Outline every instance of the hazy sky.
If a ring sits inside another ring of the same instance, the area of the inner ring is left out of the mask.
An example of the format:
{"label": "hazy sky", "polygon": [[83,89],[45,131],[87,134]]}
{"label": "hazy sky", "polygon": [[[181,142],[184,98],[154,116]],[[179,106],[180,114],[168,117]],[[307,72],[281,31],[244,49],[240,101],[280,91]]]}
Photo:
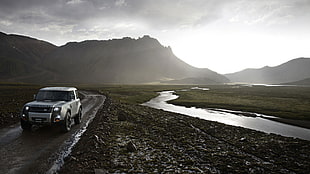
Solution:
{"label": "hazy sky", "polygon": [[114,38],[131,37],[137,38],[146,35],[156,38],[165,46],[170,46],[177,57],[194,66],[208,68],[220,73],[226,73],[238,71],[247,68],[259,68],[266,65],[275,66],[297,57],[310,57],[310,0],[0,0],[0,31],[10,34],[12,33],[25,35],[48,41],[59,46],[71,41],[95,40],[102,40]]}

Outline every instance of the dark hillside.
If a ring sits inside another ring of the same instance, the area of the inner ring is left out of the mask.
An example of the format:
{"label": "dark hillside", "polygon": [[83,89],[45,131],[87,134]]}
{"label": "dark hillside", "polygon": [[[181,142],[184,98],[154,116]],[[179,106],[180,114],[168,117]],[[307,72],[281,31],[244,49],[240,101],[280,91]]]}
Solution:
{"label": "dark hillside", "polygon": [[47,61],[45,62],[45,66],[53,65],[49,70],[53,70],[54,66],[60,67],[56,69],[57,73],[62,74],[61,80],[64,81],[72,80],[76,82],[79,81],[91,83],[105,82],[106,83],[143,83],[166,80],[187,78],[188,77],[201,77],[210,78],[219,83],[225,82],[229,81],[225,77],[207,69],[199,69],[191,66],[176,57],[170,48],[162,46],[156,39],[151,38],[147,35],[142,38],[136,39],[127,38],[110,40],[108,41],[86,41],[78,43],[69,43],[61,47],[47,57]]}
{"label": "dark hillside", "polygon": [[310,86],[310,78],[308,78],[298,81],[287,83],[282,84],[284,85],[299,85],[306,86]]}
{"label": "dark hillside", "polygon": [[147,36],[137,39],[128,38],[100,41],[94,40],[79,42],[70,42],[63,46],[58,47],[46,42],[23,36],[9,35],[0,32],[0,81],[43,83],[49,82],[102,83],[121,83],[125,84],[132,83],[145,83],[184,79],[185,78],[201,78],[208,79],[204,82],[224,83],[229,81],[227,78],[208,69],[200,69],[191,66],[176,57],[173,53],[170,47],[164,47],[155,39]]}
{"label": "dark hillside", "polygon": [[8,35],[0,32],[0,79],[11,79],[18,78],[26,76],[33,76],[44,71],[40,65],[43,61],[44,56],[52,51],[57,48],[57,47],[47,42],[42,41],[28,37],[15,35]]}

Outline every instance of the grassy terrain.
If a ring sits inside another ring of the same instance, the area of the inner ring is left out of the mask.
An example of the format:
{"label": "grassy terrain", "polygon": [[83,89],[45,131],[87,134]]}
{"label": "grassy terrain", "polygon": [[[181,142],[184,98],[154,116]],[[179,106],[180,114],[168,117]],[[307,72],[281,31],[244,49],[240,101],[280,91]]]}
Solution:
{"label": "grassy terrain", "polygon": [[134,104],[141,104],[148,101],[153,98],[157,96],[158,96],[157,92],[168,90],[177,90],[186,89],[190,88],[190,86],[170,85],[107,85],[109,86],[98,87],[102,93],[106,94],[112,97],[113,98],[118,100],[123,103]]}
{"label": "grassy terrain", "polygon": [[288,87],[278,87],[274,86],[270,87],[262,86],[251,86],[253,87],[246,86],[232,85],[210,86],[203,86],[210,89],[209,91],[198,90],[180,91],[182,89],[189,89],[194,86],[170,85],[106,85],[104,86],[98,86],[93,89],[100,89],[100,91],[123,103],[134,104],[141,104],[157,96],[157,92],[168,90],[175,90],[179,98],[169,102],[177,105],[181,105],[190,107],[193,106],[203,108],[217,108],[253,112],[285,118],[303,120],[310,120],[310,87],[296,87],[292,86]]}
{"label": "grassy terrain", "polygon": [[276,116],[284,118],[306,120],[310,120],[310,87],[277,87],[255,86],[251,87],[247,86],[207,86],[211,89],[208,91],[197,90],[183,91],[177,91],[177,94],[181,96],[176,100],[169,102],[174,104],[188,106],[194,106],[204,108],[218,108],[253,112]]}

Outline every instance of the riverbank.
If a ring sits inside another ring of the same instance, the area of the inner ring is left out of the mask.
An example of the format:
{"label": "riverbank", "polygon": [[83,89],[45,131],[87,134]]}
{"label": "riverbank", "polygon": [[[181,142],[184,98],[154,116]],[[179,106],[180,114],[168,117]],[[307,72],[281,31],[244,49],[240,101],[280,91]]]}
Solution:
{"label": "riverbank", "polygon": [[236,111],[243,111],[247,117],[247,112],[251,112],[256,113],[278,117],[279,118],[267,118],[279,122],[293,125],[310,129],[310,87],[284,86],[253,86],[231,85],[223,85],[221,86],[209,86],[209,90],[176,90],[176,94],[180,97],[175,100],[169,101],[169,103],[181,106],[203,108],[215,108],[226,109]]}
{"label": "riverbank", "polygon": [[304,128],[310,129],[310,121],[306,120],[296,120],[283,118],[277,117],[279,118],[266,118],[277,122],[278,122],[290,125],[292,125]]}
{"label": "riverbank", "polygon": [[272,133],[277,134],[288,137],[294,137],[303,139],[310,140],[310,129],[300,128],[302,127],[285,124],[281,123],[278,121],[274,121],[270,119],[278,119],[278,117],[271,117],[264,115],[247,112],[235,111],[223,109],[208,109],[192,107],[187,107],[170,104],[166,103],[179,97],[172,91],[164,91],[159,93],[159,96],[156,97],[147,102],[142,104],[142,105],[157,109],[161,109],[165,111],[188,115],[188,116],[200,118],[206,120],[218,122],[223,123],[228,125],[237,126],[267,133]]}
{"label": "riverbank", "polygon": [[108,97],[104,105],[74,148],[71,154],[65,161],[65,165],[61,169],[60,173],[145,173],[248,173],[310,173],[310,143],[308,141],[259,132],[239,127],[235,127],[178,114],[168,112],[134,104],[123,103]]}
{"label": "riverbank", "polygon": [[310,120],[310,110],[309,106],[310,102],[310,87],[284,86],[253,86],[231,85],[223,85],[221,86],[209,86],[209,91],[199,90],[190,90],[184,91],[177,90],[176,93],[180,96],[177,100],[171,101],[171,103],[184,106],[195,106],[201,108],[217,108],[241,111],[258,113],[290,119],[303,120]]}

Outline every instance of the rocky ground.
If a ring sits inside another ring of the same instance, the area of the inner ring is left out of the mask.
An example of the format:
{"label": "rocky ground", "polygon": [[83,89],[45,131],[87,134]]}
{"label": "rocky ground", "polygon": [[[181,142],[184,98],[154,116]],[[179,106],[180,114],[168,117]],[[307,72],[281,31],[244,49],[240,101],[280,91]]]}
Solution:
{"label": "rocky ground", "polygon": [[33,100],[33,96],[37,91],[39,87],[35,86],[36,87],[24,85],[1,85],[1,82],[0,84],[0,129],[18,123],[20,119],[20,112],[22,108],[25,103],[30,101]]}
{"label": "rocky ground", "polygon": [[0,113],[0,129],[8,126],[11,125],[18,123],[19,119],[19,112],[13,112],[9,113]]}
{"label": "rocky ground", "polygon": [[103,107],[97,114],[94,120],[74,148],[71,154],[65,160],[65,164],[58,173],[310,173],[310,145],[309,141],[284,137],[272,134],[268,134],[251,130],[203,120],[182,115],[149,108],[144,106],[124,104],[115,101],[108,97]]}
{"label": "rocky ground", "polygon": [[[20,119],[20,111],[23,105],[23,103],[18,99],[16,99],[12,97],[13,98],[0,98],[0,107],[1,105],[0,112],[0,129],[14,124],[18,123]],[[10,109],[7,109],[8,108]]]}

